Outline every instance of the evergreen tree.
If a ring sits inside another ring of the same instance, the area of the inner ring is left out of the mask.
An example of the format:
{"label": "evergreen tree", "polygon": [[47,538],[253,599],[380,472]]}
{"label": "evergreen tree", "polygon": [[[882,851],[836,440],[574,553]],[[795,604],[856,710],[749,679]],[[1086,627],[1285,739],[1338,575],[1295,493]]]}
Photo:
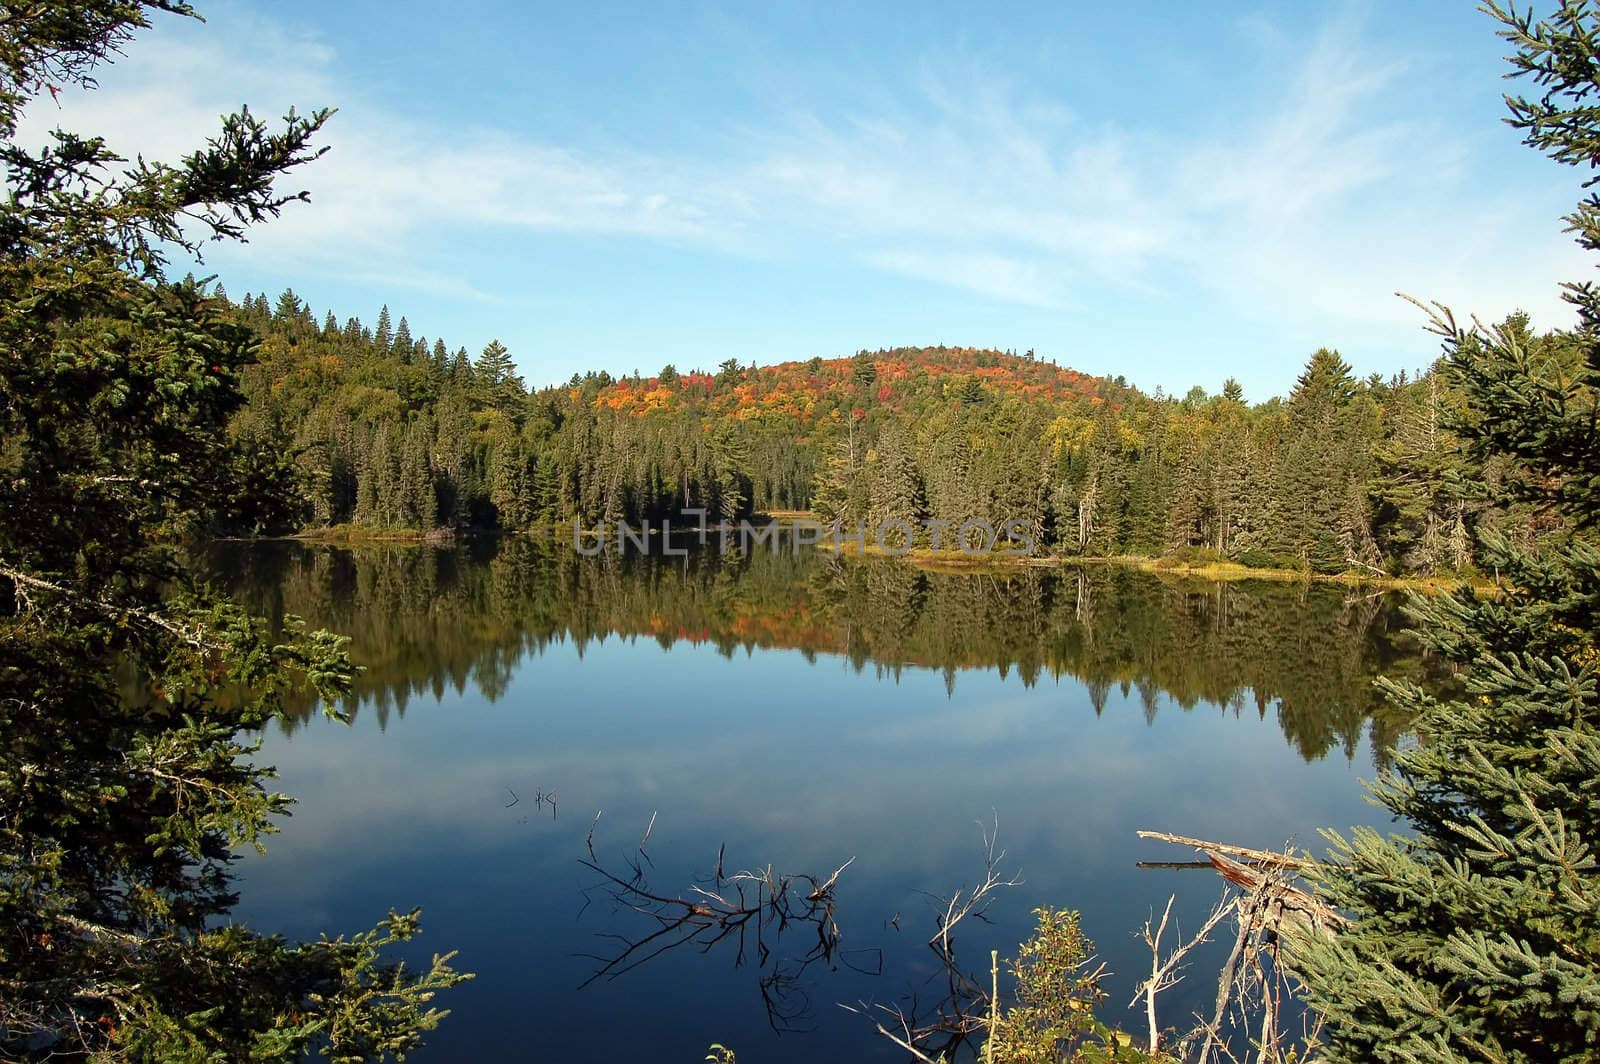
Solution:
{"label": "evergreen tree", "polygon": [[[917,467],[909,442],[898,433],[892,432],[881,437],[875,449],[867,456],[870,472],[870,509],[867,519],[874,536],[885,521],[900,521],[910,526],[913,536],[917,534],[926,515],[926,508],[921,474]],[[885,533],[885,544],[893,549],[901,546],[900,531]]]}
{"label": "evergreen tree", "polygon": [[287,289],[280,295],[273,314],[280,322],[291,322],[298,319],[302,312],[302,302],[292,289]]}
{"label": "evergreen tree", "polygon": [[851,365],[851,378],[859,388],[866,389],[873,385],[877,378],[877,368],[874,360],[868,352],[862,351],[855,356]]}
{"label": "evergreen tree", "polygon": [[837,528],[848,528],[867,519],[867,512],[863,503],[867,495],[862,483],[861,471],[848,445],[842,441],[836,444],[824,465],[819,469],[813,491],[812,506],[819,520],[826,526]]}
{"label": "evergreen tree", "polygon": [[[1334,836],[1334,858],[1320,873],[1326,898],[1353,917],[1352,927],[1330,938],[1302,938],[1291,944],[1315,1006],[1328,1020],[1326,1060],[1591,1061],[1600,1042],[1600,813],[1594,786],[1600,775],[1600,550],[1577,534],[1542,555],[1532,555],[1491,534],[1480,550],[1509,583],[1500,597],[1479,597],[1467,589],[1447,598],[1413,601],[1418,634],[1431,650],[1463,669],[1465,691],[1459,698],[1429,693],[1411,682],[1390,681],[1385,688],[1398,706],[1417,712],[1419,739],[1373,787],[1378,801],[1410,825],[1406,836],[1358,830],[1349,842]],[[1541,474],[1530,488],[1581,527],[1600,515],[1600,290],[1584,283],[1567,289],[1579,312],[1582,361],[1557,377],[1532,359],[1518,329],[1462,327],[1442,308],[1431,313],[1432,328],[1443,337],[1449,372],[1461,382],[1472,409],[1452,427],[1470,441],[1479,458],[1508,453]],[[1543,89],[1541,100],[1509,99],[1513,123],[1533,146],[1564,162],[1591,168],[1600,163],[1600,115],[1589,102],[1600,86],[1600,21],[1588,4],[1571,2],[1547,21],[1486,4],[1515,48],[1513,66]],[[1586,250],[1600,251],[1600,201],[1590,195],[1569,220]]]}
{"label": "evergreen tree", "polygon": [[438,508],[434,477],[429,455],[430,428],[425,419],[419,419],[408,426],[402,450],[399,471],[401,504],[400,511],[400,522],[404,527],[427,530],[437,526]]}
{"label": "evergreen tree", "polygon": [[[381,951],[417,933],[417,915],[391,913],[371,933],[299,944],[230,922],[234,847],[260,842],[288,805],[239,733],[287,717],[295,692],[336,705],[354,678],[340,640],[287,617],[277,631],[194,578],[172,546],[187,530],[236,520],[243,496],[252,526],[291,527],[303,518],[281,493],[282,463],[264,462],[227,433],[258,350],[254,333],[194,283],[165,280],[163,250],[234,238],[302,196],[277,190],[275,181],[320,154],[313,143],[328,114],[294,115],[276,130],[246,111],[225,117],[219,135],[174,167],[142,159],[125,168],[99,141],[60,132],[38,153],[15,141],[19,113],[35,93],[88,83],[161,10],[189,14],[182,3],[46,2],[9,7],[0,23],[0,160],[9,176],[0,218],[0,564],[0,1014],[0,1059],[297,1061],[318,1050],[341,1060],[373,1061],[412,1050],[443,1015],[428,1002],[459,979],[443,956],[413,971],[382,960]],[[264,297],[253,298],[239,316],[271,321]]]}
{"label": "evergreen tree", "polygon": [[376,526],[388,529],[405,527],[405,489],[401,476],[400,449],[395,439],[396,431],[389,421],[379,424],[368,455],[368,464],[364,474],[371,482],[370,496],[372,507],[368,520]]}
{"label": "evergreen tree", "polygon": [[387,356],[390,351],[392,343],[392,327],[390,311],[388,305],[384,304],[380,310],[373,336],[373,341],[380,355]]}
{"label": "evergreen tree", "polygon": [[401,360],[410,360],[414,354],[414,341],[412,337],[407,319],[402,315],[394,333],[390,346],[394,354]]}
{"label": "evergreen tree", "polygon": [[497,340],[492,340],[482,351],[473,368],[473,378],[480,401],[489,407],[508,410],[523,394],[522,382],[515,372],[515,366],[508,349]]}
{"label": "evergreen tree", "polygon": [[1350,487],[1348,415],[1357,389],[1349,367],[1335,350],[1321,349],[1313,355],[1289,399],[1290,437],[1284,453],[1276,492],[1275,539],[1283,556],[1318,572],[1335,572],[1345,569],[1352,561],[1348,548],[1352,538],[1345,533],[1354,516],[1348,505]]}
{"label": "evergreen tree", "polygon": [[458,348],[450,359],[449,372],[449,378],[451,382],[461,387],[470,387],[473,382],[473,369],[471,361],[465,348]]}
{"label": "evergreen tree", "polygon": [[489,445],[488,460],[489,498],[496,510],[498,526],[505,528],[525,528],[533,519],[532,488],[526,452],[508,422],[503,421],[497,426]]}

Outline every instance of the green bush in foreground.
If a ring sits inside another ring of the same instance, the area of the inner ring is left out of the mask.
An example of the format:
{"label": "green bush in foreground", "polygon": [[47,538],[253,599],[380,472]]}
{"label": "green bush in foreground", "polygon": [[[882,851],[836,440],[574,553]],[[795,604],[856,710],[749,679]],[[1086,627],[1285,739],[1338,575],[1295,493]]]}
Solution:
{"label": "green bush in foreground", "polygon": [[1018,957],[1010,966],[1016,981],[1015,1002],[999,1016],[982,1052],[982,1059],[991,1064],[1056,1064],[1063,1061],[1085,1064],[1104,1062],[1146,1062],[1164,1060],[1133,1047],[1128,1037],[1105,1024],[1095,1014],[1107,996],[1100,983],[1101,969],[1091,968],[1094,946],[1081,930],[1078,912],[1040,907],[1035,912],[1038,922],[1034,936],[1020,946]]}

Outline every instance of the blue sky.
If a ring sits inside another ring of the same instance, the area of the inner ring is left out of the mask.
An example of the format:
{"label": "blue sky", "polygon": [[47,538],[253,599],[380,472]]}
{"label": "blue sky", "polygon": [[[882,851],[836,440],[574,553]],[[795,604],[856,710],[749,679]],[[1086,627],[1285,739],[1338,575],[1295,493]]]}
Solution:
{"label": "blue sky", "polygon": [[509,346],[531,384],[552,383],[586,367],[620,372],[848,354],[861,347],[943,343],[1028,349],[1076,368],[1179,391],[1237,376],[1254,399],[1285,392],[1314,348],[1336,346],[1360,372],[1388,372],[1429,362],[1437,348],[1397,288],[1490,318],[1524,307],[1543,325],[1568,324],[1556,285],[1591,270],[1558,222],[1579,196],[1577,174],[1534,155],[1501,120],[1505,44],[1471,3],[1216,5],[1157,3],[1131,14],[1109,5],[639,3],[634,5],[319,3],[201,3],[205,24],[163,17],[102,77],[99,91],[36,104],[22,135],[38,138],[51,123],[105,134],[120,151],[171,159],[196,144],[227,109],[338,106],[325,138],[333,150],[296,181],[314,197],[238,248],[216,248],[206,262],[234,294],[292,287],[316,309],[373,320],[384,302],[419,334],[476,350],[496,336]]}

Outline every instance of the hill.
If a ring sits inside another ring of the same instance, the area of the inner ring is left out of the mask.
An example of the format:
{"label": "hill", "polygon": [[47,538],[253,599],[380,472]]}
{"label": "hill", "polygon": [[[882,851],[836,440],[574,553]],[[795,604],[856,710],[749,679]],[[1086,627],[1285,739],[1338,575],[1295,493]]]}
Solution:
{"label": "hill", "polygon": [[[1251,405],[1231,380],[1215,395],[1196,387],[1180,400],[1014,353],[972,348],[897,348],[760,367],[725,361],[714,371],[666,366],[653,376],[574,375],[565,385],[528,390],[504,347],[492,342],[478,356],[418,337],[384,308],[373,327],[328,315],[319,323],[293,292],[232,302],[218,289],[217,311],[252,327],[262,338],[258,363],[242,372],[248,404],[232,428],[267,460],[289,456],[310,526],[353,525],[385,531],[659,522],[696,506],[725,521],[768,510],[811,510],[846,529],[905,521],[927,543],[929,523],[1012,522],[1041,548],[1065,554],[1158,556],[1178,552],[1326,571],[1433,573],[1469,570],[1476,527],[1495,527],[1532,540],[1544,531],[1537,514],[1493,508],[1471,491],[1472,482],[1517,475],[1510,467],[1472,460],[1445,426],[1464,409],[1461,397],[1438,372],[1357,380],[1335,350],[1314,352],[1290,397]],[[1558,367],[1572,346],[1562,335],[1535,337],[1518,318],[1511,322]]]}

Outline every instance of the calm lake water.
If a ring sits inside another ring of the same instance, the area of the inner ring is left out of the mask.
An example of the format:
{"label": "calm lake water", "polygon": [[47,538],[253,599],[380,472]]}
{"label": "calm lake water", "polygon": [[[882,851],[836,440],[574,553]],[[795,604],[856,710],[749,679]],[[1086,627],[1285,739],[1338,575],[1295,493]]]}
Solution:
{"label": "calm lake water", "polygon": [[[294,936],[363,930],[391,908],[424,907],[420,954],[452,948],[477,979],[447,995],[452,1015],[416,1059],[433,1062],[516,1059],[700,1061],[716,1041],[750,1062],[899,1058],[897,1051],[839,1003],[937,999],[934,898],[971,885],[984,871],[981,825],[997,824],[1004,870],[1023,879],[957,933],[957,954],[986,974],[990,948],[1012,957],[1040,905],[1077,908],[1111,971],[1109,1017],[1136,1026],[1125,1005],[1147,956],[1134,934],[1172,892],[1184,927],[1196,927],[1220,891],[1210,873],[1141,869],[1135,863],[1194,856],[1135,836],[1142,827],[1271,848],[1291,840],[1320,850],[1317,828],[1379,821],[1359,788],[1407,724],[1386,714],[1370,683],[1376,674],[1422,670],[1392,597],[1327,585],[1184,582],[1116,568],[981,575],[925,573],[897,563],[770,551],[737,558],[578,557],[568,545],[505,538],[455,546],[347,550],[291,544],[227,545],[210,560],[219,579],[269,617],[288,612],[351,636],[353,657],[364,666],[348,727],[316,714],[265,734],[263,756],[299,803],[264,857],[242,862],[238,919]],[[766,929],[764,958],[753,941],[668,950],[616,978],[580,985],[655,924],[616,903],[584,864],[590,831],[600,864],[629,876],[635,860],[655,893],[682,895],[717,867],[825,875],[853,858],[837,885],[838,954],[805,966],[816,928]],[[1214,994],[1215,958],[1199,957],[1186,982],[1164,999],[1166,1023],[1177,1026]]]}

